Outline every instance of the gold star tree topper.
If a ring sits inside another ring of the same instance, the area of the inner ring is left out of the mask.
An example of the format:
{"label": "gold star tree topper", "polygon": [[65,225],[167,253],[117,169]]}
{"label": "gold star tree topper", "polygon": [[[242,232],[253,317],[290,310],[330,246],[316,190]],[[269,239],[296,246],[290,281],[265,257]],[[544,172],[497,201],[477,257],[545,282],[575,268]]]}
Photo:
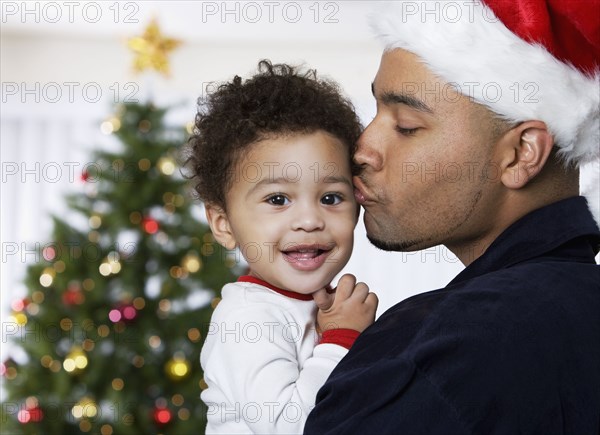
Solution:
{"label": "gold star tree topper", "polygon": [[144,31],[143,36],[133,37],[128,40],[128,46],[136,55],[133,66],[135,71],[139,73],[149,69],[153,69],[165,76],[169,76],[169,63],[168,54],[182,44],[180,40],[166,37],[162,34],[155,19],[153,19]]}

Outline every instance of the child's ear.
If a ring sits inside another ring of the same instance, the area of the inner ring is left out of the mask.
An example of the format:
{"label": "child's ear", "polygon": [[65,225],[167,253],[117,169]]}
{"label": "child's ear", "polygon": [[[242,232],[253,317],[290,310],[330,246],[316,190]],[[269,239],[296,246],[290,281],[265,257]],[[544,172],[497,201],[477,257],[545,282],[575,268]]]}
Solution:
{"label": "child's ear", "polygon": [[205,204],[206,216],[214,238],[224,247],[229,250],[233,250],[237,245],[237,243],[234,236],[226,213],[221,207],[210,204]]}

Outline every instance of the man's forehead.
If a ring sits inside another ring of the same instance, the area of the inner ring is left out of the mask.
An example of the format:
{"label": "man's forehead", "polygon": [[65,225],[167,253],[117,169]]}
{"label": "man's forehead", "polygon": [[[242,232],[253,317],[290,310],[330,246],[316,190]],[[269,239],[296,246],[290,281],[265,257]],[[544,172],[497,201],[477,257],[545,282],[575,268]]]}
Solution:
{"label": "man's forehead", "polygon": [[457,103],[461,105],[469,103],[468,98],[459,91],[454,84],[448,82],[431,72],[426,64],[419,57],[412,53],[401,49],[387,50],[383,53],[379,69],[371,86],[372,93],[379,101],[391,103],[395,102],[404,103],[406,99],[410,106],[418,110],[431,113],[443,110],[440,106],[446,106],[451,103],[450,107],[455,107]]}

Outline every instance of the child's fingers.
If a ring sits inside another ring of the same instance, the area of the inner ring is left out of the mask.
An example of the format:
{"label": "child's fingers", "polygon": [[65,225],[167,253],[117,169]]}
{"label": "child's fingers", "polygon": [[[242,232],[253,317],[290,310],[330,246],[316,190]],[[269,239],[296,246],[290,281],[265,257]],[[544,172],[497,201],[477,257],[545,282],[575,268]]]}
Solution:
{"label": "child's fingers", "polygon": [[378,305],[378,298],[376,294],[371,292],[367,294],[367,296],[364,303],[370,307],[374,310],[376,310]]}
{"label": "child's fingers", "polygon": [[329,310],[333,304],[335,297],[335,293],[330,293],[324,288],[317,291],[312,294],[314,300],[317,306],[320,310],[325,311]]}
{"label": "child's fingers", "polygon": [[361,282],[359,282],[359,283],[355,285],[351,298],[357,301],[364,302],[366,299],[369,293],[369,288],[365,283]]}
{"label": "child's fingers", "polygon": [[356,279],[353,275],[349,274],[345,274],[339,279],[338,284],[336,290],[336,300],[342,301],[348,299],[352,294],[354,290]]}

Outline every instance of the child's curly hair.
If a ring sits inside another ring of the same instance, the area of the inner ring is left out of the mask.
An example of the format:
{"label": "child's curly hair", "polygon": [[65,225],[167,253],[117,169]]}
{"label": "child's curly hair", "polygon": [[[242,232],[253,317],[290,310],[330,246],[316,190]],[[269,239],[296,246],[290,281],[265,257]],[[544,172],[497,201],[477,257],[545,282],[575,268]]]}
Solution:
{"label": "child's curly hair", "polygon": [[244,150],[258,141],[294,133],[307,134],[322,130],[341,140],[348,148],[350,159],[354,153],[362,127],[350,101],[341,96],[338,86],[334,82],[317,78],[315,70],[309,70],[301,75],[294,67],[284,64],[272,64],[267,59],[258,62],[258,74],[243,82],[238,75],[230,82],[221,85],[205,98],[199,99],[194,131],[186,146],[186,165],[191,167],[190,179],[197,179],[195,190],[200,200],[226,209],[225,196],[231,186],[231,175]]}

